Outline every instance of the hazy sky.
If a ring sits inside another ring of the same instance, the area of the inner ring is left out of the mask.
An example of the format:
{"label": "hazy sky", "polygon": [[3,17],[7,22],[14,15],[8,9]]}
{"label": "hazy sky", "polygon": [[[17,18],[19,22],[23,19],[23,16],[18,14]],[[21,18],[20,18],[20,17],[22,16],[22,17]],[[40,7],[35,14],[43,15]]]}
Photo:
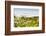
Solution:
{"label": "hazy sky", "polygon": [[39,9],[35,9],[23,8],[14,8],[14,16],[39,16]]}

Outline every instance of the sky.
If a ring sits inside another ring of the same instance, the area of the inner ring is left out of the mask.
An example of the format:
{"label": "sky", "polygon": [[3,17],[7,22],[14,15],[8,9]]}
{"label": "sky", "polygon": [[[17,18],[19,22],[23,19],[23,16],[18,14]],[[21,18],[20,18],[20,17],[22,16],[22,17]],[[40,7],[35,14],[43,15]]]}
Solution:
{"label": "sky", "polygon": [[19,16],[17,17],[21,16],[25,16],[27,17],[34,16],[39,16],[39,9],[35,9],[23,8],[14,8],[14,16]]}

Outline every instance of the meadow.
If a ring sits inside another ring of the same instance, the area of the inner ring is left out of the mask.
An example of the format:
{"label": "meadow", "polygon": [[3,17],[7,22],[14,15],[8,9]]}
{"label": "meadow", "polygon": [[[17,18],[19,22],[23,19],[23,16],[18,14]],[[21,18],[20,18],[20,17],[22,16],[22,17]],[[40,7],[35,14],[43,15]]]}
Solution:
{"label": "meadow", "polygon": [[30,17],[26,17],[22,16],[23,17],[18,17],[14,16],[14,27],[38,27],[39,25],[39,16]]}

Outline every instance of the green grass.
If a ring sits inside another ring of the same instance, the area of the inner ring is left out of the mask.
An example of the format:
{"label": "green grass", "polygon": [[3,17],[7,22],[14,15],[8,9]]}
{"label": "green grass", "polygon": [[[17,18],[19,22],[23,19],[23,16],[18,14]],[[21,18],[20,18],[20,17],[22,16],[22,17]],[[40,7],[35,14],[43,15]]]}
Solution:
{"label": "green grass", "polygon": [[38,27],[39,25],[39,17],[38,16],[30,17],[25,17],[21,16],[23,17],[18,17],[14,16],[14,27]]}

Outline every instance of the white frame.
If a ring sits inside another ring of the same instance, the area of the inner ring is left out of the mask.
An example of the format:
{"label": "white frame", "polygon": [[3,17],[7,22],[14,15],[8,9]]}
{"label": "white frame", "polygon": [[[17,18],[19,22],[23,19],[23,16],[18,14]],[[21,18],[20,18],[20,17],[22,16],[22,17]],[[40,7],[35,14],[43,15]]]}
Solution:
{"label": "white frame", "polygon": [[[24,31],[35,30],[42,30],[42,7],[40,6],[24,6],[20,5],[22,6],[18,5],[11,5],[11,28],[10,26],[11,30],[10,28],[11,32],[14,31]],[[19,28],[21,27],[15,28],[14,25],[14,16],[13,12],[14,14],[13,9],[15,8],[30,8],[35,9],[39,9],[39,27],[27,27]]]}

